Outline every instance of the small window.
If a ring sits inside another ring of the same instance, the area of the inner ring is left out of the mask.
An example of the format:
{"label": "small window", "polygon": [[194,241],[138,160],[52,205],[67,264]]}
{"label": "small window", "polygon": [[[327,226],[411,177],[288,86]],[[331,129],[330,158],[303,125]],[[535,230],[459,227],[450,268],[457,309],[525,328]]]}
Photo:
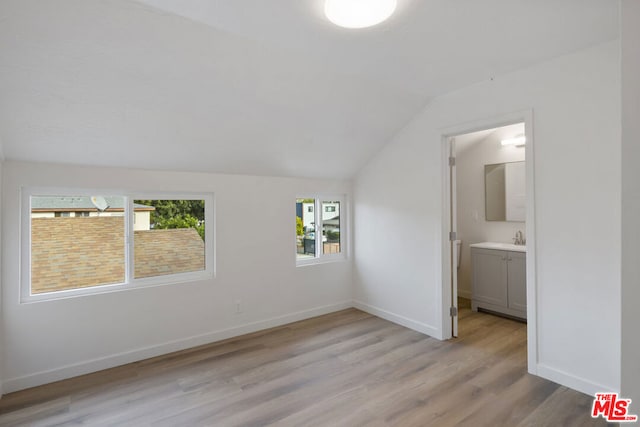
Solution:
{"label": "small window", "polygon": [[24,217],[28,218],[23,237],[24,254],[22,292],[22,301],[50,299],[77,294],[103,292],[107,289],[144,286],[204,279],[212,277],[213,272],[212,235],[212,196],[192,197],[140,199],[124,195],[92,195],[82,192],[54,195],[43,191],[25,191],[23,198]]}
{"label": "small window", "polygon": [[[344,204],[341,197],[321,198],[316,197],[312,198],[297,198],[296,203],[296,257],[298,265],[328,261],[334,259],[344,258],[344,243],[342,230],[345,224],[341,220],[341,208]],[[316,216],[314,212],[321,212],[322,216]]]}

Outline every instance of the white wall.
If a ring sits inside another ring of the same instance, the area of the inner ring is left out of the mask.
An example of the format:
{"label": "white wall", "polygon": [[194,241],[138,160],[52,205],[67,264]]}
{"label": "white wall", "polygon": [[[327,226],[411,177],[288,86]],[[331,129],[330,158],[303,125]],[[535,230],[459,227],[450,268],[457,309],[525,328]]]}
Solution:
{"label": "white wall", "polygon": [[463,89],[437,98],[396,136],[357,176],[354,183],[355,262],[354,266],[355,296],[357,306],[441,337],[444,323],[441,316],[444,162],[442,135],[444,129],[532,108],[533,116],[537,261],[536,266],[538,316],[537,323],[538,359],[534,365],[540,375],[585,392],[619,388],[620,382],[620,142],[619,43],[611,42]]}
{"label": "white wall", "polygon": [[[6,162],[4,166],[3,215],[3,267],[2,271],[5,354],[4,386],[6,392],[127,362],[337,310],[351,306],[351,261],[295,267],[295,198],[297,194],[329,193],[350,194],[350,182],[284,178],[149,171]],[[209,281],[156,287],[19,305],[19,191],[21,186],[58,186],[142,190],[214,192],[216,207],[216,278]],[[262,228],[256,228],[255,217],[256,206],[260,206]],[[235,300],[241,300],[242,314],[235,314]]]}
{"label": "white wall", "polygon": [[640,52],[637,45],[640,38],[640,3],[636,0],[623,0],[621,9],[622,43],[622,213],[622,379],[621,391],[624,397],[632,399],[631,413],[640,415],[640,339],[640,311],[637,306],[640,299],[640,264],[638,260],[640,249],[640,187],[640,121]]}
{"label": "white wall", "polygon": [[517,132],[524,133],[524,126],[520,124],[503,127],[496,130],[481,140],[476,142],[461,150],[456,150],[457,220],[457,228],[458,238],[462,240],[462,249],[460,265],[458,272],[458,291],[460,296],[471,299],[471,273],[470,244],[489,241],[513,243],[512,239],[518,230],[525,232],[525,222],[486,221],[485,208],[484,165],[520,161],[525,161],[525,147],[506,146],[502,147],[500,143],[502,139],[513,137]]}
{"label": "white wall", "polygon": [[[2,397],[4,389],[3,383],[4,375],[4,354],[5,350],[4,335],[4,324],[3,320],[4,316],[2,307],[3,299],[3,295],[1,283],[3,282],[0,274],[0,398]],[[2,214],[2,186],[3,168],[4,158],[1,141],[0,143],[0,243],[2,240],[2,228],[1,224]],[[0,271],[2,271],[2,250],[0,244]]]}

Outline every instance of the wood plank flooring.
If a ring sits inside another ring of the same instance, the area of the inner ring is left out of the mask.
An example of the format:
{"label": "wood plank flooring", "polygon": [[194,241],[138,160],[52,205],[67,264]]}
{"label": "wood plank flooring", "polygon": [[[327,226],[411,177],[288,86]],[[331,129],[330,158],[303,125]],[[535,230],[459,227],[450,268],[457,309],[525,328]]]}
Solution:
{"label": "wood plank flooring", "polygon": [[602,419],[590,419],[591,397],[526,373],[526,324],[483,313],[474,313],[464,306],[460,311],[459,339],[442,342],[357,310],[351,309],[216,343],[6,395],[0,401],[0,426],[56,426],[60,425],[117,426],[530,426],[577,426],[606,425]]}

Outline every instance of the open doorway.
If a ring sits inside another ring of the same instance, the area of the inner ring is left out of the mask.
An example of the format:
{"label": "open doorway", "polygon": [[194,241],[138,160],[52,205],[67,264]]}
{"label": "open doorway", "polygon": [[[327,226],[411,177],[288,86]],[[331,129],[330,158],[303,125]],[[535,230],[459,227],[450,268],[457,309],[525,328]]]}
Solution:
{"label": "open doorway", "polygon": [[[533,205],[533,166],[531,124],[530,115],[524,114],[517,119],[509,119],[455,129],[443,135],[445,158],[445,230],[443,238],[443,313],[444,337],[457,337],[469,332],[458,326],[458,320],[467,317],[463,323],[478,319],[478,313],[521,321],[521,328],[526,328],[529,373],[535,373],[536,340],[535,335],[535,293]],[[481,322],[492,323],[485,318]]]}

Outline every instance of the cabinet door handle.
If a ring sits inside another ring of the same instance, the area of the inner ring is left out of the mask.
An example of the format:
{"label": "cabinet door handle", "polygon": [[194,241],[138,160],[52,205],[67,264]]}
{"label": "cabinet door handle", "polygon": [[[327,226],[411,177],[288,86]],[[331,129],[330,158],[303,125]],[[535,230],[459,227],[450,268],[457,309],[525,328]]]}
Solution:
{"label": "cabinet door handle", "polygon": [[501,260],[504,261],[508,261],[507,257],[501,257]]}

